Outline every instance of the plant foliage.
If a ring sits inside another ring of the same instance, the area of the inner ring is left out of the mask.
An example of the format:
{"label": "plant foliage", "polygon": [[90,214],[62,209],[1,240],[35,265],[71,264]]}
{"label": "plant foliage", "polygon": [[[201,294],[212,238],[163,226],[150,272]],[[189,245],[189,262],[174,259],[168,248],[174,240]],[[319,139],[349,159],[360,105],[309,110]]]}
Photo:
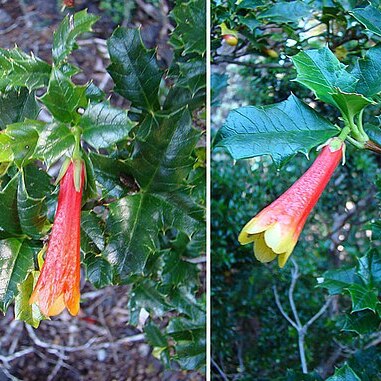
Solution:
{"label": "plant foliage", "polygon": [[[200,112],[205,105],[205,42],[198,40],[197,49],[188,48],[187,22],[180,10],[185,6],[193,19],[205,24],[205,16],[198,0],[190,0],[189,4],[181,2],[173,9],[175,29],[172,35],[175,58],[170,68],[159,67],[155,50],[147,50],[138,29],[117,28],[107,42],[111,63],[108,70],[115,84],[114,91],[131,103],[129,110],[114,107],[103,93],[90,81],[84,85],[76,85],[75,75],[81,70],[69,63],[72,51],[78,48],[77,41],[80,36],[91,31],[98,18],[84,11],[65,17],[54,34],[52,53],[53,66],[16,48],[10,50],[0,49],[0,163],[0,205],[2,209],[0,220],[0,309],[5,312],[14,299],[16,317],[36,327],[44,317],[28,302],[38,270],[37,255],[41,253],[54,215],[57,194],[50,174],[55,173],[66,156],[71,156],[75,145],[75,135],[80,131],[87,176],[87,182],[83,202],[81,228],[81,252],[87,279],[97,288],[113,285],[131,284],[129,305],[132,324],[138,325],[142,309],[150,313],[144,328],[147,339],[154,348],[154,353],[169,366],[176,361],[183,369],[202,369],[205,364],[205,303],[200,282],[200,268],[196,259],[204,255],[205,165],[198,143],[203,131],[195,125],[203,122]],[[51,116],[49,123],[38,120],[38,113],[44,108]],[[168,324],[159,323],[165,314],[170,317]]]}

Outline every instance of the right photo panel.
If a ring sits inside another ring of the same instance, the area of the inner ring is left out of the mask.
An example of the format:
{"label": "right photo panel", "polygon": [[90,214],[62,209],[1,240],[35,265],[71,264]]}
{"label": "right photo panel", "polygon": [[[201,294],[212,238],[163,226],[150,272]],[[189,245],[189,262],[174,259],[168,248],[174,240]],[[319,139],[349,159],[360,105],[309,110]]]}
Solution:
{"label": "right photo panel", "polygon": [[381,78],[381,9],[379,1],[303,1],[211,0],[211,273],[211,379],[217,381],[253,380],[266,381],[280,380],[297,381],[381,380],[381,240],[380,198],[381,132],[380,126]]}

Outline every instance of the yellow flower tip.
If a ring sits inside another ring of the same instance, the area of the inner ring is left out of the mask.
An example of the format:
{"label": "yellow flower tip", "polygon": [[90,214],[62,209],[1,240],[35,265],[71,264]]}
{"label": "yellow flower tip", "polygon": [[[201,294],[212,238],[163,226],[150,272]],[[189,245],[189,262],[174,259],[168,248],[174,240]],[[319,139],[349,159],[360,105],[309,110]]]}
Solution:
{"label": "yellow flower tip", "polygon": [[239,235],[238,240],[242,246],[243,245],[244,245],[255,241],[256,237],[259,233],[261,233],[266,230],[267,227],[268,229],[269,224],[264,224],[264,221],[262,220],[257,216],[253,218],[244,226],[244,227]]}
{"label": "yellow flower tip", "polygon": [[67,294],[65,294],[65,303],[67,308],[69,312],[72,316],[76,316],[78,314],[80,307],[80,293],[75,291],[73,295]]}
{"label": "yellow flower tip", "polygon": [[47,316],[56,316],[60,314],[65,308],[64,296],[62,293],[53,303],[48,310],[49,311],[43,311],[41,310],[42,313]]}
{"label": "yellow flower tip", "polygon": [[242,230],[238,237],[238,240],[241,245],[245,245],[254,241],[255,239],[255,235],[248,234],[246,231]]}
{"label": "yellow flower tip", "polygon": [[264,236],[264,234],[258,234],[254,242],[254,254],[257,259],[258,260],[263,263],[267,263],[270,262],[275,259],[277,255],[271,248],[267,246]]}
{"label": "yellow flower tip", "polygon": [[278,264],[280,268],[283,268],[285,265],[292,252],[293,249],[291,249],[291,251],[284,253],[278,256]]}
{"label": "yellow flower tip", "polygon": [[40,300],[40,296],[38,292],[34,291],[31,296],[29,300],[29,305],[34,304],[38,306],[41,312],[45,316],[56,316],[63,312],[66,307],[72,316],[76,316],[78,314],[80,307],[80,295],[72,295],[69,293],[63,293],[56,297],[53,302],[47,303],[47,301],[44,302]]}
{"label": "yellow flower tip", "polygon": [[277,254],[282,254],[286,252],[292,251],[292,249],[296,244],[297,240],[294,239],[295,234],[293,229],[289,226],[285,226],[279,223],[274,223],[265,231],[264,236],[265,241],[268,247],[269,247]]}

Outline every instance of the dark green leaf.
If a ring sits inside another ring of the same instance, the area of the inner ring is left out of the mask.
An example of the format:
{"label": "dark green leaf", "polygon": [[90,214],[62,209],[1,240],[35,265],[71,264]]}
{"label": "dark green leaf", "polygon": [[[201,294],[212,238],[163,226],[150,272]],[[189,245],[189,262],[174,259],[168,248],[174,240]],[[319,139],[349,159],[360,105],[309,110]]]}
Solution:
{"label": "dark green leaf", "polygon": [[351,368],[346,364],[342,368],[338,369],[336,369],[335,374],[327,379],[326,381],[361,381],[361,380]]}
{"label": "dark green leaf", "polygon": [[374,290],[359,284],[352,284],[348,289],[352,298],[352,312],[362,311],[363,310],[368,309],[375,312],[378,301],[377,292]]}
{"label": "dark green leaf", "polygon": [[102,187],[102,193],[104,197],[109,196],[119,198],[126,194],[134,184],[134,179],[131,177],[127,177],[127,170],[128,168],[125,163],[120,160],[97,154],[91,152],[90,159],[93,164],[97,183],[99,183]]}
{"label": "dark green leaf", "polygon": [[284,2],[280,2],[276,3],[266,10],[258,14],[257,17],[259,19],[266,19],[272,22],[281,23],[295,23],[299,22],[301,18],[308,17],[312,11],[311,7],[304,2],[300,1],[296,1]]}
{"label": "dark green leaf", "polygon": [[81,108],[85,109],[87,105],[87,99],[85,94],[86,90],[86,86],[76,86],[59,70],[53,67],[47,91],[41,100],[51,113],[56,120],[66,123],[78,123],[80,119],[80,115],[77,110]]}
{"label": "dark green leaf", "polygon": [[73,134],[70,128],[64,124],[58,123],[52,123],[47,125],[40,135],[37,144],[35,156],[43,160],[46,164],[49,167],[61,158],[65,156],[71,157],[74,147],[75,143],[75,139]]}
{"label": "dark green leaf", "polygon": [[83,201],[90,199],[97,198],[98,198],[98,190],[96,185],[96,181],[94,169],[93,164],[88,154],[84,153],[82,156],[85,165],[86,177],[85,187],[83,195]]}
{"label": "dark green leaf", "polygon": [[200,340],[196,342],[179,342],[176,346],[176,359],[179,363],[182,368],[189,370],[199,369],[203,367],[205,363],[205,359],[206,341],[204,340]]}
{"label": "dark green leaf", "polygon": [[206,63],[202,60],[192,60],[178,64],[180,71],[180,75],[179,79],[175,85],[186,88],[190,90],[193,98],[195,94],[206,87]]}
{"label": "dark green leaf", "polygon": [[46,233],[49,226],[47,222],[47,208],[45,198],[51,191],[50,178],[47,173],[34,166],[27,166],[19,177],[17,196],[18,210],[20,223],[23,233],[34,239],[38,239]]}
{"label": "dark green leaf", "polygon": [[356,91],[368,97],[371,97],[381,92],[381,46],[377,46],[368,50],[363,58],[357,61],[352,73],[358,80],[356,87]]}
{"label": "dark green leaf", "polygon": [[83,10],[72,15],[67,15],[54,33],[52,54],[55,64],[59,64],[66,59],[66,58],[76,47],[76,39],[83,33],[92,31],[92,25],[98,20],[97,16],[87,13],[87,10]]}
{"label": "dark green leaf", "polygon": [[318,279],[319,283],[318,286],[322,287],[327,289],[330,295],[340,294],[351,285],[355,284],[353,283],[359,284],[360,280],[356,273],[355,267],[350,268],[346,268],[335,270],[330,270],[325,272],[322,278]]}
{"label": "dark green leaf", "polygon": [[108,70],[116,85],[115,91],[130,101],[134,107],[141,108],[152,112],[159,107],[158,94],[162,73],[157,64],[155,55],[155,51],[146,50],[142,42],[139,30],[131,29],[117,28],[108,42],[108,46],[111,62]]}
{"label": "dark green leaf", "polygon": [[371,140],[381,146],[381,130],[380,126],[378,126],[371,124],[366,124],[364,127],[365,131],[367,134],[370,140]]}
{"label": "dark green leaf", "polygon": [[134,124],[128,117],[126,111],[112,107],[107,103],[99,103],[94,105],[90,104],[82,118],[80,124],[83,130],[83,139],[96,149],[105,148],[113,145],[118,142],[127,138],[130,131]]}
{"label": "dark green leaf", "polygon": [[179,48],[179,41],[181,44],[181,48],[183,49],[182,56],[191,53],[197,53],[200,55],[204,55],[206,51],[206,2],[202,0],[189,0],[191,1],[177,3],[172,12],[172,14],[176,22],[176,27],[172,34],[171,41],[175,47]]}
{"label": "dark green leaf", "polygon": [[224,125],[219,131],[215,141],[216,147],[223,147],[227,149],[234,159],[241,159],[264,155],[271,155],[276,165],[280,166],[289,159],[299,152],[307,155],[312,148],[326,141],[338,132],[330,122],[322,117],[292,94],[287,100],[277,104],[259,107],[251,106],[242,107],[236,110],[231,111]]}
{"label": "dark green leaf", "polygon": [[28,55],[16,48],[10,50],[0,49],[0,82],[3,88],[20,86],[21,87],[26,87],[30,90],[34,90],[46,86],[49,80],[51,69],[50,65],[36,57],[32,54]]}
{"label": "dark green leaf", "polygon": [[95,102],[99,102],[103,101],[105,97],[105,93],[92,82],[90,83],[89,83],[86,89],[86,96],[90,101]]}
{"label": "dark green leaf", "polygon": [[[250,30],[252,32],[258,27],[263,24],[255,17],[251,15],[248,15],[244,17],[242,16],[238,16],[239,21],[244,25],[246,25]],[[240,3],[240,4],[241,5],[243,2]]]}
{"label": "dark green leaf", "polygon": [[158,246],[158,233],[173,227],[191,236],[200,227],[200,222],[191,217],[181,208],[176,205],[168,202],[163,196],[146,193],[141,193],[129,196],[110,204],[110,212],[107,229],[111,236],[105,250],[105,254],[108,260],[116,270],[123,282],[127,280],[131,275],[142,273],[149,255],[156,251]]}
{"label": "dark green leaf", "polygon": [[99,252],[103,250],[105,245],[102,228],[101,227],[102,221],[95,213],[91,212],[82,212],[81,217],[81,228],[82,230],[81,237],[85,237]]}
{"label": "dark green leaf", "polygon": [[103,256],[99,254],[95,254],[91,252],[86,253],[84,262],[86,266],[86,275],[88,280],[97,288],[102,288],[108,285],[112,284],[113,272],[112,268],[110,264]]}
{"label": "dark green leaf", "polygon": [[17,173],[9,182],[6,186],[0,193],[0,233],[5,232],[17,235],[21,233],[20,223],[19,221],[17,203],[17,192],[18,180],[19,174]]}
{"label": "dark green leaf", "polygon": [[381,11],[373,5],[369,5],[364,8],[356,8],[352,10],[351,14],[359,21],[370,31],[380,36],[381,36]]}
{"label": "dark green leaf", "polygon": [[0,273],[0,310],[5,311],[18,293],[18,285],[24,281],[29,271],[33,269],[34,265],[34,258],[37,248],[29,245],[27,242],[23,242],[16,239],[12,238],[5,240],[0,240],[0,267],[2,270]]}
{"label": "dark green leaf", "polygon": [[26,89],[22,89],[17,91],[15,90],[7,93],[0,96],[0,130],[6,129],[7,125],[19,122],[22,122],[26,119],[36,119],[39,111],[39,107],[36,101],[34,92],[30,92]]}
{"label": "dark green leaf", "polygon": [[41,321],[46,319],[41,313],[39,307],[35,303],[31,305],[29,304],[29,300],[39,276],[39,272],[35,271],[31,271],[27,277],[18,287],[19,292],[15,300],[15,319],[23,321],[37,329]]}
{"label": "dark green leaf", "polygon": [[262,0],[243,0],[238,3],[237,4],[237,9],[252,9],[254,10],[259,7],[262,7],[264,4]]}
{"label": "dark green leaf", "polygon": [[175,190],[181,187],[185,182],[186,178],[194,163],[194,159],[190,156],[199,138],[199,133],[193,128],[190,114],[188,110],[184,110],[171,117],[158,119],[151,116],[147,116],[139,127],[149,135],[145,137],[140,134],[140,140],[136,141],[131,161],[127,162],[131,169],[134,177],[142,189],[158,192],[166,192]]}
{"label": "dark green leaf", "polygon": [[351,314],[347,314],[346,317],[345,323],[342,329],[343,331],[354,332],[360,335],[370,334],[378,330],[381,322],[381,319],[373,312],[369,310],[365,310],[357,312]]}
{"label": "dark green leaf", "polygon": [[129,305],[131,312],[131,316],[130,323],[134,325],[138,325],[138,318],[141,308],[144,308],[152,314],[159,317],[163,315],[165,312],[170,310],[171,308],[166,299],[165,296],[158,291],[156,282],[147,279],[140,282],[135,282],[135,283],[132,289],[131,296],[129,301]]}

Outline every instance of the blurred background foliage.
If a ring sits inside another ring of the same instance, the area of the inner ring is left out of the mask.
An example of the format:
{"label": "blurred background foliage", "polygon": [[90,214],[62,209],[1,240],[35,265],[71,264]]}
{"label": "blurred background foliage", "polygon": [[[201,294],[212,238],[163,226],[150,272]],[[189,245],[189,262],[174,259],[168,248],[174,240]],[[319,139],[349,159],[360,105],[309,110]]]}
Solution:
{"label": "blurred background foliage", "polygon": [[[299,357],[297,332],[284,318],[277,307],[272,287],[276,286],[284,309],[292,317],[288,296],[293,265],[289,263],[281,271],[275,263],[264,265],[255,260],[251,245],[241,247],[237,240],[238,234],[245,223],[288,188],[311,164],[317,153],[312,153],[310,160],[299,154],[280,171],[276,170],[269,157],[264,157],[234,162],[225,151],[215,150],[212,155],[212,369],[214,380],[320,380],[324,379],[337,380],[342,376],[347,380],[380,380],[381,339],[379,329],[379,301],[373,312],[365,302],[364,310],[356,311],[355,298],[350,296],[347,287],[360,279],[373,297],[380,299],[381,263],[379,251],[379,205],[377,179],[380,173],[381,158],[370,152],[360,151],[348,145],[345,165],[338,168],[323,195],[310,216],[293,255],[300,272],[294,294],[295,303],[302,323],[307,322],[324,304],[329,294],[335,294],[326,313],[312,324],[305,338],[306,357],[309,371],[308,375],[302,375]],[[365,28],[352,14],[353,9],[366,7],[370,3],[363,1],[228,1],[212,0],[212,136],[221,127],[229,111],[242,105],[263,105],[283,101],[292,92],[334,123],[341,124],[336,109],[315,99],[313,93],[292,81],[297,75],[289,57],[303,50],[323,47],[327,44],[342,62],[352,67],[356,59],[364,54],[367,49],[379,43],[380,38]],[[238,33],[238,45],[230,46],[221,38],[221,23]],[[379,104],[366,108],[364,121],[374,123],[380,113]],[[345,268],[360,274],[351,278],[339,271]],[[361,275],[364,262],[370,263],[366,277]],[[379,12],[379,2],[372,2],[372,6]]]}

